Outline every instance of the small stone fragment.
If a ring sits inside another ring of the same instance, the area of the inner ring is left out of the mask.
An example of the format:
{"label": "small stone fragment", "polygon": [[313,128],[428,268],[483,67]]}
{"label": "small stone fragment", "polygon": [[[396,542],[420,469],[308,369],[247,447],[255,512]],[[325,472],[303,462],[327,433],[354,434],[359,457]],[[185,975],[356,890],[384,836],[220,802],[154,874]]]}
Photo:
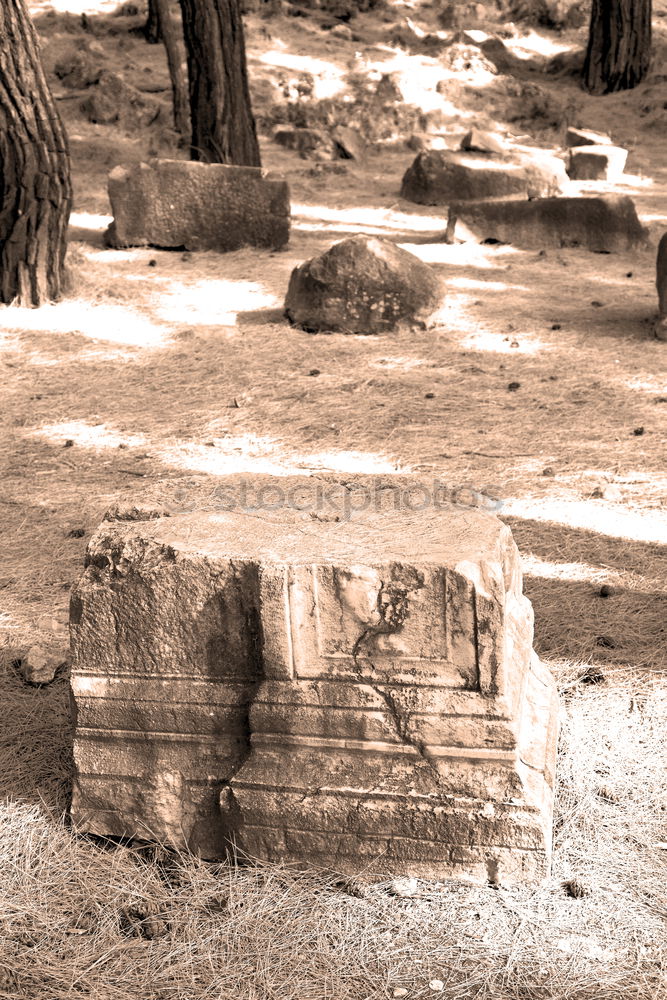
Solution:
{"label": "small stone fragment", "polygon": [[41,685],[48,684],[53,681],[58,670],[67,660],[68,652],[66,647],[55,644],[38,643],[31,646],[24,655],[17,662],[19,671],[26,682],[33,685]]}
{"label": "small stone fragment", "polygon": [[307,158],[316,153],[325,154],[328,159],[333,158],[334,146],[331,137],[321,130],[285,126],[278,129],[273,136],[273,141],[285,148],[293,150],[301,154],[303,158]]}
{"label": "small stone fragment", "polygon": [[643,436],[645,432],[645,428],[642,426],[638,426],[633,429],[633,435],[636,436]]}
{"label": "small stone fragment", "polygon": [[392,993],[392,997],[396,1000],[401,1000],[406,997],[407,997],[409,993],[408,989],[402,987],[394,988]]}
{"label": "small stone fragment", "polygon": [[418,258],[385,239],[359,235],[335,244],[329,250],[293,269],[285,302],[285,313],[290,322],[311,332],[339,332],[359,334],[373,334],[405,325],[426,327],[431,323],[442,304],[444,290],[440,279],[430,267]]}
{"label": "small stone fragment", "polygon": [[564,882],[563,886],[568,896],[572,898],[583,898],[592,894],[591,887],[583,880],[575,877]]}
{"label": "small stone fragment", "polygon": [[607,584],[603,584],[600,588],[599,595],[604,598],[607,598],[614,595],[615,592],[613,587]]}
{"label": "small stone fragment", "polygon": [[508,384],[507,389],[508,391],[513,392],[517,391],[520,387],[522,383],[515,381],[513,381]]}
{"label": "small stone fragment", "polygon": [[542,474],[543,476],[548,477],[554,477],[555,475],[555,471],[552,467],[548,466],[543,469]]}
{"label": "small stone fragment", "polygon": [[596,685],[604,683],[606,679],[605,675],[601,669],[598,666],[591,664],[586,669],[579,679],[581,683],[589,685]]}
{"label": "small stone fragment", "polygon": [[366,144],[358,130],[345,126],[336,126],[332,132],[332,137],[334,145],[334,155],[339,158],[359,161],[364,159],[366,152]]}
{"label": "small stone fragment", "polygon": [[388,892],[392,895],[404,898],[410,898],[416,896],[419,890],[419,884],[417,878],[395,878],[389,885]]}
{"label": "small stone fragment", "polygon": [[596,645],[600,647],[614,649],[617,644],[615,639],[611,636],[605,635],[601,635],[596,638]]}
{"label": "small stone fragment", "polygon": [[437,992],[442,992],[444,989],[444,985],[445,985],[443,981],[438,979],[434,979],[429,982],[429,987],[432,991]]}
{"label": "small stone fragment", "polygon": [[462,139],[460,145],[461,150],[476,152],[496,154],[501,156],[506,154],[507,148],[505,144],[499,136],[491,132],[483,131],[473,127]]}
{"label": "small stone fragment", "polygon": [[121,76],[113,72],[105,71],[100,75],[97,83],[80,104],[80,108],[91,123],[107,125],[116,124],[128,130],[147,127],[157,119],[161,110],[161,105],[124,81]]}

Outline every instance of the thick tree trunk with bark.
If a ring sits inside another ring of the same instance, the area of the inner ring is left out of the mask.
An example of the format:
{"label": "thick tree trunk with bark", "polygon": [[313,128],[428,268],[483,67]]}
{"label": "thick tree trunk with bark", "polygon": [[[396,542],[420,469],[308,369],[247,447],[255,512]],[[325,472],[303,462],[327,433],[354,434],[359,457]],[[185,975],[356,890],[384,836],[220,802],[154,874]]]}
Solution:
{"label": "thick tree trunk with bark", "polygon": [[592,94],[606,94],[635,87],[647,73],[650,61],[651,37],[651,0],[593,0],[587,52],[583,73],[583,87]]}
{"label": "thick tree trunk with bark", "polygon": [[190,136],[189,98],[187,81],[183,66],[181,47],[181,34],[170,5],[171,0],[154,0],[157,6],[161,35],[165,47],[172,88],[175,129],[182,136]]}
{"label": "thick tree trunk with bark", "polygon": [[65,132],[42,69],[37,37],[23,0],[0,0],[0,302],[7,304],[15,300],[25,305],[38,305],[47,300],[58,298],[62,291],[67,228],[71,203],[70,163]]}
{"label": "thick tree trunk with bark", "polygon": [[239,0],[180,0],[188,64],[192,131],[191,156],[192,160],[258,166],[261,162],[248,85],[243,25]]}
{"label": "thick tree trunk with bark", "polygon": [[162,39],[160,19],[157,0],[148,0],[148,6],[147,19],[144,26],[143,31],[146,41],[150,44],[158,44]]}

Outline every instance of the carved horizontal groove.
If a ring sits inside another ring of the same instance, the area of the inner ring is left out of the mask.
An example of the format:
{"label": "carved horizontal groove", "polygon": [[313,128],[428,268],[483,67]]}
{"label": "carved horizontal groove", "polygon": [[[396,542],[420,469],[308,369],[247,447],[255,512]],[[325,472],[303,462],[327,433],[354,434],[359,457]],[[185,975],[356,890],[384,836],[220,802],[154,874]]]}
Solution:
{"label": "carved horizontal groove", "polygon": [[74,668],[72,672],[72,681],[82,678],[87,678],[95,680],[135,680],[162,681],[177,681],[204,684],[226,684],[235,683],[241,685],[257,684],[256,680],[249,679],[247,675],[227,675],[218,677],[206,675],[201,673],[159,673],[139,671],[118,671],[106,670],[102,679],[99,672],[90,672]]}
{"label": "carved horizontal groove", "polygon": [[[130,680],[181,681],[204,684],[230,684],[249,685],[257,682],[245,676],[237,676],[231,675],[219,677],[188,673],[158,673],[131,671],[113,671],[109,670],[104,672],[104,680]],[[479,689],[467,689],[463,687],[437,682],[437,678],[430,677],[423,680],[412,678],[404,681],[392,677],[391,681],[385,681],[376,674],[372,675],[355,675],[355,688],[358,684],[377,685],[390,688],[420,688],[438,690],[446,689],[470,700],[478,701],[480,697]],[[325,674],[310,675],[297,675],[292,680],[307,682],[323,682],[334,684],[350,685],[350,677]],[[101,674],[74,669],[72,673],[72,681],[81,678],[99,679]],[[271,681],[284,681],[285,677],[268,675],[264,680]]]}
{"label": "carved horizontal groove", "polygon": [[[320,835],[328,837],[340,837],[344,839],[359,839],[359,835],[345,831],[309,829],[305,831],[301,829],[283,826],[279,827],[268,825],[246,824],[245,830],[268,830],[280,835],[293,833],[298,836],[309,835]],[[447,849],[461,849],[468,850],[481,847],[486,851],[497,849],[510,851],[513,857],[521,853],[529,854],[544,854],[544,847],[529,847],[498,843],[472,844],[468,842],[459,844],[447,842]],[[363,840],[374,840],[386,843],[387,841],[420,844],[432,844],[435,850],[442,849],[442,841],[408,837],[386,833],[378,834],[363,832]]]}
{"label": "carved horizontal groove", "polygon": [[[88,781],[97,784],[110,783],[114,784],[121,782],[123,786],[140,783],[143,789],[145,785],[145,776],[136,773],[130,774],[115,772],[90,772],[77,769],[77,784]],[[211,790],[212,782],[207,778],[188,777],[186,781],[187,787],[200,787]],[[95,812],[116,811],[112,809],[106,810],[96,807],[90,810]],[[217,784],[222,785],[222,780]]]}
{"label": "carved horizontal groove", "polygon": [[[408,744],[369,740],[337,738],[266,733],[252,733],[250,738],[252,745],[273,744],[283,746],[290,745],[318,749],[340,749],[366,752],[373,751],[382,753],[399,754],[421,757],[416,748]],[[430,746],[426,745],[423,753],[429,757],[448,758],[464,758],[474,760],[494,760],[515,761],[514,752],[488,748]]]}
{"label": "carved horizontal groove", "polygon": [[149,737],[170,742],[192,742],[213,745],[223,742],[225,738],[232,738],[236,735],[233,731],[223,734],[209,734],[162,732],[143,729],[139,730],[111,729],[79,726],[77,730],[77,739],[95,740],[108,742],[112,739],[126,739],[144,743]]}

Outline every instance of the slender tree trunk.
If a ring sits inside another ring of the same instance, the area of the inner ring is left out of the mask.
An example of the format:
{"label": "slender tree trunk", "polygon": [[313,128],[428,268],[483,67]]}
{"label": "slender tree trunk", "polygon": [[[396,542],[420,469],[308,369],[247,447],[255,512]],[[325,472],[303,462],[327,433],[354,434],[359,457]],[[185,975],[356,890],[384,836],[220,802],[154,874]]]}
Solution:
{"label": "slender tree trunk", "polygon": [[583,87],[592,94],[603,94],[634,88],[643,78],[649,69],[651,42],[651,0],[593,0],[587,52],[583,73]]}
{"label": "slender tree trunk", "polygon": [[162,39],[160,19],[157,0],[148,0],[148,8],[147,19],[143,29],[143,33],[148,44],[158,44]]}
{"label": "slender tree trunk", "polygon": [[65,132],[42,69],[37,36],[23,0],[1,0],[0,5],[0,302],[8,304],[15,300],[25,305],[37,305],[60,296],[63,286],[67,228],[71,204],[70,162]]}
{"label": "slender tree trunk", "polygon": [[192,131],[191,158],[196,160],[257,166],[261,163],[248,85],[243,26],[239,0],[180,0],[188,66]]}
{"label": "slender tree trunk", "polygon": [[170,5],[170,0],[154,0],[157,6],[162,38],[166,52],[172,88],[173,99],[174,121],[176,130],[180,135],[189,137],[190,133],[189,98],[187,81],[183,66],[183,60],[181,50],[181,33],[175,20]]}

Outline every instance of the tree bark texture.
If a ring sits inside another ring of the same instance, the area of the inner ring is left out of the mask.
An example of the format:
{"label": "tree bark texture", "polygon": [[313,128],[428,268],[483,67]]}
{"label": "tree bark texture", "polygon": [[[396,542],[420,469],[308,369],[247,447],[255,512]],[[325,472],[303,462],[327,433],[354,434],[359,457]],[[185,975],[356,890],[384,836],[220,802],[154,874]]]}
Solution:
{"label": "tree bark texture", "polygon": [[651,42],[651,0],[593,0],[587,52],[583,72],[583,87],[592,94],[604,94],[634,88],[643,78],[649,69]]}
{"label": "tree bark texture", "polygon": [[190,130],[189,97],[187,81],[183,66],[183,60],[181,50],[181,40],[182,36],[170,6],[170,0],[154,0],[158,10],[158,15],[162,39],[165,47],[172,88],[175,130],[181,135],[190,137]]}
{"label": "tree bark texture", "polygon": [[66,135],[41,65],[38,40],[23,0],[1,0],[0,5],[0,302],[8,304],[17,299],[23,305],[37,305],[60,296],[63,286],[67,230],[71,201],[70,163]]}
{"label": "tree bark texture", "polygon": [[158,44],[162,39],[160,19],[157,0],[148,0],[148,7],[147,18],[143,30],[144,37],[149,44]]}
{"label": "tree bark texture", "polygon": [[191,159],[200,161],[260,166],[261,162],[248,84],[243,25],[239,0],[180,0],[188,65],[190,106],[192,130]]}

